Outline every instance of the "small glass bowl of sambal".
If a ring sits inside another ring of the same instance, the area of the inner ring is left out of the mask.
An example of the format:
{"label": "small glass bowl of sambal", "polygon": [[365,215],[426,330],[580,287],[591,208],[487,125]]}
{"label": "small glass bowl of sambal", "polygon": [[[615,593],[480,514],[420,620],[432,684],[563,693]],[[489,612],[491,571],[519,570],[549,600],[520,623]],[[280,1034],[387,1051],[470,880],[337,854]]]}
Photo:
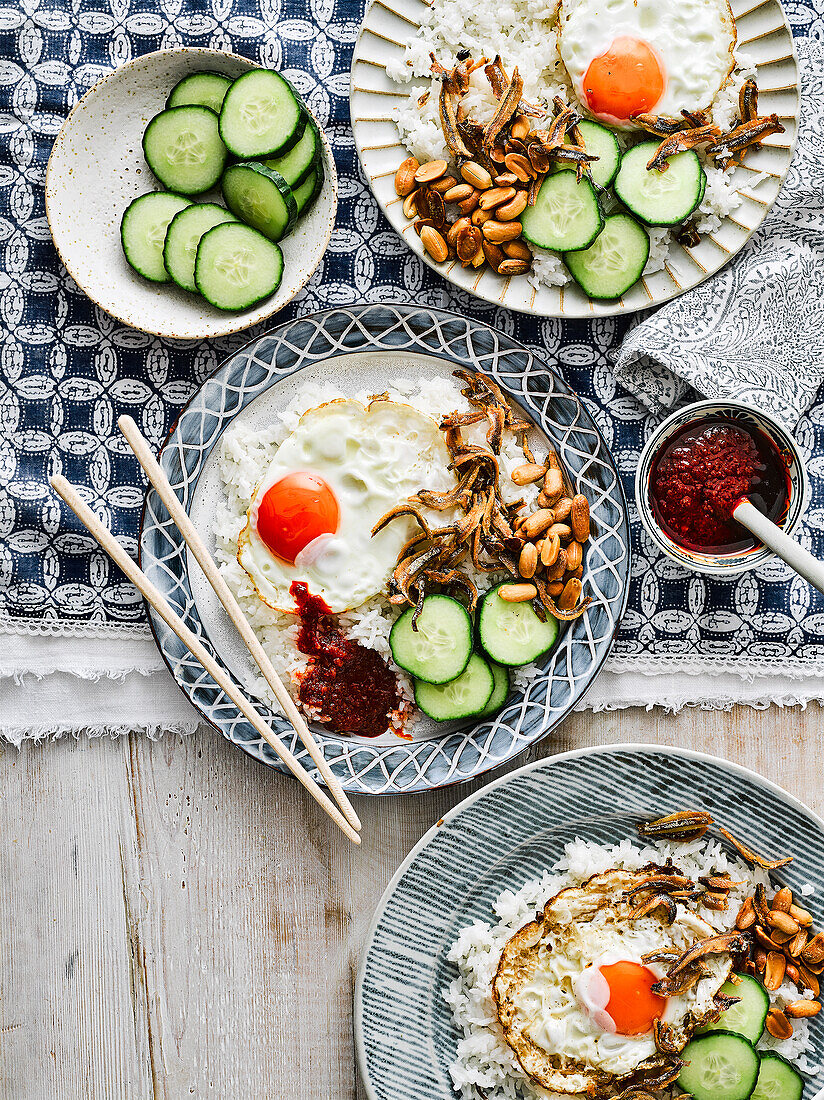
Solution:
{"label": "small glass bowl of sambal", "polygon": [[760,566],[775,555],[731,517],[732,509],[744,496],[789,535],[797,528],[808,502],[809,485],[797,443],[782,425],[763,412],[739,401],[707,400],[676,411],[655,430],[642,451],[636,476],[636,502],[642,523],[649,537],[672,559],[694,571],[714,576],[731,576]]}

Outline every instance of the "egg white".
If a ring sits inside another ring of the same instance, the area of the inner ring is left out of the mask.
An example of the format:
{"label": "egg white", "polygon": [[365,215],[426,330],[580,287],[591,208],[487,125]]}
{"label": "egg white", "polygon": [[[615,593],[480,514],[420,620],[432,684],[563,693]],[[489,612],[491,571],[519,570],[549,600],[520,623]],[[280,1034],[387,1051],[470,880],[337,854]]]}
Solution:
{"label": "egg white", "polygon": [[[381,516],[422,487],[448,489],[455,481],[449,469],[449,455],[435,420],[407,405],[376,398],[366,408],[358,401],[339,399],[305,412],[294,431],[284,440],[255,491],[247,515],[247,522],[238,539],[238,561],[250,578],[260,598],[274,610],[295,611],[289,588],[294,580],[306,582],[311,593],[321,596],[333,612],[339,613],[360,605],[385,589],[401,548],[417,529],[413,520],[397,519],[372,538],[371,529]],[[334,492],[339,508],[339,525],[336,534],[319,536],[300,553],[294,565],[275,557],[257,533],[257,508],[270,487],[288,473],[306,470],[322,478]]]}
{"label": "egg white", "polygon": [[[733,51],[736,43],[736,26],[727,0],[568,0],[562,0],[557,28],[559,51],[576,95],[583,106],[588,106],[583,81],[592,60],[606,52],[617,37],[626,36],[643,41],[658,55],[665,75],[665,88],[658,102],[650,108],[651,113],[679,117],[681,110],[696,111],[710,107],[717,93],[724,85],[734,65]],[[627,129],[633,128],[633,123],[601,115],[604,122]]]}

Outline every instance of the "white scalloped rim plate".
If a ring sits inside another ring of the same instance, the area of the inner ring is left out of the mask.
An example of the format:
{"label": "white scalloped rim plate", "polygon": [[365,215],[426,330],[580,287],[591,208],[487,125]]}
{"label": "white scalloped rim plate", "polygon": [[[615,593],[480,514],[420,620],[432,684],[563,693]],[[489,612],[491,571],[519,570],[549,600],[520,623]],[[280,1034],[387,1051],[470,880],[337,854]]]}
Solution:
{"label": "white scalloped rim plate", "polygon": [[[137,195],[159,188],[143,157],[141,140],[148,121],[163,108],[170,90],[184,75],[201,70],[215,70],[233,78],[256,65],[250,59],[224,51],[195,47],[178,47],[143,55],[111,72],[91,88],[73,108],[58,135],[49,158],[45,192],[47,216],[54,243],[66,269],[89,298],[114,318],[139,330],[164,337],[187,339],[211,338],[237,332],[266,319],[285,307],[308,281],[326,249],[337,211],[337,181],[332,151],[320,125],[326,179],[316,203],[282,245],[285,271],[277,293],[243,312],[223,312],[172,284],[154,284],[140,277],[124,260],[120,242],[120,222],[124,210]],[[199,197],[200,201],[212,200],[213,192]]]}
{"label": "white scalloped rim plate", "polygon": [[432,0],[370,0],[356,45],[351,69],[350,110],[355,141],[364,174],[388,220],[412,250],[434,270],[456,286],[495,305],[543,317],[586,317],[630,313],[662,303],[697,285],[716,272],[738,252],[763,221],[778,192],[791,161],[799,116],[798,70],[791,30],[779,0],[731,0],[742,60],[756,64],[760,114],[777,113],[787,132],[769,137],[760,148],[749,152],[744,169],[737,172],[744,201],[715,233],[705,235],[694,249],[673,244],[664,270],[642,278],[622,299],[607,303],[592,301],[576,286],[531,288],[525,276],[502,278],[485,266],[479,271],[463,269],[457,260],[438,265],[427,255],[412,225],[404,216],[394,188],[394,172],[408,153],[401,144],[393,113],[415,84],[400,85],[387,76],[386,63],[402,58],[406,42],[415,32]]}

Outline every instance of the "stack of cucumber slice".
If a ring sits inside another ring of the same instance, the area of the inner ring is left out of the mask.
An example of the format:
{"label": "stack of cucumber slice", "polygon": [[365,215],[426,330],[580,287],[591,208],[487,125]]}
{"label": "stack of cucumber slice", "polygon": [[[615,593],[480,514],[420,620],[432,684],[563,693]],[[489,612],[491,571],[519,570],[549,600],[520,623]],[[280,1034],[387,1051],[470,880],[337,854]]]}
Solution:
{"label": "stack of cucumber slice", "polygon": [[[324,181],[321,139],[317,127],[290,83],[274,70],[254,69],[233,80],[217,72],[196,72],[182,79],[170,92],[165,109],[150,120],[143,137],[143,151],[148,165],[165,190],[140,196],[127,207],[121,222],[121,242],[127,262],[146,279],[159,283],[171,282],[225,310],[245,310],[277,291],[283,275],[283,257],[279,244],[316,200]],[[225,203],[190,201],[219,186]]]}
{"label": "stack of cucumber slice", "polygon": [[[640,279],[649,257],[650,241],[644,226],[673,226],[681,224],[700,206],[706,186],[706,175],[695,150],[686,150],[667,159],[664,171],[646,168],[659,146],[656,141],[643,141],[622,154],[615,134],[602,124],[587,120],[578,124],[588,152],[599,158],[592,163],[589,178],[575,179],[574,164],[560,164],[542,182],[534,204],[522,213],[523,238],[535,246],[559,252],[573,278],[591,299],[618,299]],[[622,206],[605,215],[604,206],[616,207],[616,199]]]}
{"label": "stack of cucumber slice", "polygon": [[768,993],[758,981],[747,975],[736,975],[737,983],[727,982],[720,989],[721,994],[739,998],[739,1002],[723,1013],[719,1021],[700,1030],[699,1034],[685,1047],[680,1056],[686,1063],[678,1079],[678,1085],[697,1100],[800,1100],[803,1089],[803,1078],[786,1060],[773,1051],[756,1051],[755,1045],[762,1035],[770,1003]]}
{"label": "stack of cucumber slice", "polygon": [[430,595],[424,599],[421,613],[413,627],[414,609],[408,609],[394,622],[389,641],[395,663],[414,678],[415,702],[423,712],[436,721],[488,717],[500,710],[510,692],[509,668],[533,662],[553,647],[558,636],[558,623],[550,614],[542,623],[529,603],[510,603],[500,598],[498,585],[484,596],[478,616],[479,647],[475,647],[473,623],[465,606],[447,595]]}

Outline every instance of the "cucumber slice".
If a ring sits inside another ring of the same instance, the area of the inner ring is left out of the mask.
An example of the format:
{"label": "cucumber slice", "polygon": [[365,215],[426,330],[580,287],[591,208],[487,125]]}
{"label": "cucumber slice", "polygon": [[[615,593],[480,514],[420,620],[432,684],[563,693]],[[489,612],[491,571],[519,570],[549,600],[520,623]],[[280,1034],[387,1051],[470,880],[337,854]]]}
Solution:
{"label": "cucumber slice", "polygon": [[[588,153],[599,158],[590,164],[590,178],[595,186],[604,189],[612,184],[618,172],[621,159],[621,151],[615,134],[605,126],[590,120],[583,120],[577,124]],[[576,165],[571,162],[557,162],[553,171],[576,170]]]}
{"label": "cucumber slice", "polygon": [[479,635],[482,646],[492,660],[502,665],[511,667],[528,664],[536,660],[553,646],[558,636],[558,624],[556,619],[548,613],[545,622],[540,621],[530,602],[514,603],[503,600],[498,593],[500,584],[487,593],[483,599],[479,615]]}
{"label": "cucumber slice", "polygon": [[492,694],[485,708],[480,713],[480,717],[490,716],[498,712],[503,706],[510,692],[510,677],[508,669],[490,660],[489,664],[492,671],[494,682]]}
{"label": "cucumber slice", "polygon": [[319,161],[305,182],[293,192],[298,211],[298,218],[303,217],[309,210],[315,201],[322,188],[324,180],[324,172],[322,162]]}
{"label": "cucumber slice", "polygon": [[163,262],[171,278],[181,288],[191,292],[197,292],[194,276],[194,272],[197,249],[201,238],[208,230],[220,224],[237,222],[236,218],[224,208],[214,203],[200,203],[191,205],[174,216],[167,229],[163,251]]}
{"label": "cucumber slice", "polygon": [[289,151],[277,157],[264,160],[264,166],[279,173],[283,177],[293,190],[297,189],[311,174],[321,155],[321,144],[317,129],[312,119],[307,117],[307,121],[303,135]]}
{"label": "cucumber slice", "polygon": [[412,623],[414,608],[407,609],[394,623],[389,636],[389,642],[395,663],[418,680],[433,684],[442,684],[453,680],[464,671],[472,653],[472,622],[464,606],[456,600],[444,595],[434,594],[424,598],[422,611],[414,629]]}
{"label": "cucumber slice", "polygon": [[594,186],[587,178],[577,181],[574,173],[561,172],[545,177],[539,189],[534,205],[526,208],[521,216],[524,239],[539,247],[560,251],[583,249],[591,245],[601,231],[604,223]]}
{"label": "cucumber slice", "polygon": [[627,151],[622,158],[614,186],[615,193],[628,210],[649,225],[664,226],[676,225],[686,220],[701,202],[706,181],[704,170],[695,150],[686,150],[668,158],[666,171],[646,169],[657,148],[657,142],[643,142]]}
{"label": "cucumber slice", "polygon": [[280,248],[254,229],[239,223],[217,225],[205,233],[198,246],[195,264],[195,283],[200,294],[213,305],[222,310],[246,310],[274,293],[280,285],[283,271],[283,258]]}
{"label": "cucumber slice", "polygon": [[188,200],[178,195],[167,192],[153,192],[138,197],[128,206],[121,219],[121,244],[126,259],[130,266],[146,279],[159,283],[169,282],[170,275],[164,265],[163,249],[168,227],[173,218],[180,212],[192,205]]}
{"label": "cucumber slice", "polygon": [[722,995],[739,998],[739,1002],[723,1012],[718,1022],[701,1027],[697,1034],[705,1034],[716,1031],[723,1030],[742,1035],[752,1043],[756,1043],[762,1034],[769,1006],[769,995],[759,981],[748,975],[738,975],[740,980],[738,984],[728,981],[723,984],[719,991]]}
{"label": "cucumber slice", "polygon": [[487,705],[494,689],[494,677],[489,664],[477,654],[472,654],[464,671],[456,678],[447,683],[439,685],[416,680],[414,689],[416,705],[427,715],[437,721],[444,721],[465,718],[481,713]]}
{"label": "cucumber slice", "polygon": [[300,140],[306,126],[307,116],[295,91],[282,75],[272,70],[256,69],[243,74],[233,82],[225,97],[220,114],[220,134],[225,144],[232,154],[245,159],[257,157],[275,157],[287,152]]}
{"label": "cucumber slice", "polygon": [[759,1059],[751,1043],[741,1036],[722,1030],[691,1040],[679,1056],[687,1063],[678,1077],[678,1085],[697,1100],[748,1100],[755,1086],[759,1070]]}
{"label": "cucumber slice", "polygon": [[228,207],[242,221],[262,233],[273,241],[279,241],[291,231],[297,218],[297,206],[290,187],[280,175],[256,162],[233,165],[226,169],[221,180],[222,193]]}
{"label": "cucumber slice", "polygon": [[213,71],[203,71],[188,75],[180,80],[173,88],[167,99],[166,108],[188,105],[200,105],[219,113],[226,93],[232,82],[231,78]]}
{"label": "cucumber slice", "polygon": [[214,111],[202,106],[182,106],[167,109],[155,116],[148,124],[142,142],[145,159],[154,174],[168,190],[190,195],[203,193],[215,185],[222,174],[226,159],[226,149],[218,134],[218,117]]}
{"label": "cucumber slice", "polygon": [[781,1056],[772,1051],[761,1053],[758,1078],[750,1100],[800,1100],[804,1086],[804,1081],[798,1071]]}
{"label": "cucumber slice", "polygon": [[615,299],[626,293],[642,275],[649,256],[650,243],[648,233],[628,214],[612,214],[605,219],[603,231],[587,250],[564,253],[563,259],[570,273],[584,292],[592,299]]}

